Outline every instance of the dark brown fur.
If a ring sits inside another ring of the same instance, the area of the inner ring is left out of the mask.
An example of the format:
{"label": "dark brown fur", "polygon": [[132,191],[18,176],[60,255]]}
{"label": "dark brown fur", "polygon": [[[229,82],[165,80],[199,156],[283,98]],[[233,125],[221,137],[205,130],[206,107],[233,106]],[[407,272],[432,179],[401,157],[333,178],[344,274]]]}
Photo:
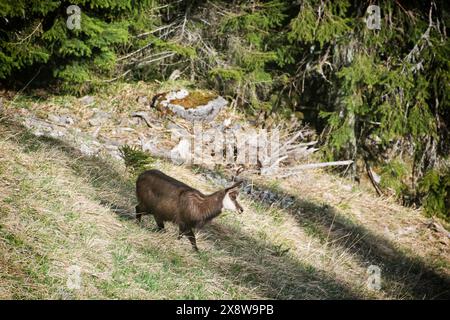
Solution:
{"label": "dark brown fur", "polygon": [[165,221],[173,222],[179,226],[179,240],[184,234],[188,237],[194,249],[198,250],[196,243],[195,236],[192,229],[199,228],[219,215],[223,208],[222,203],[226,194],[229,193],[230,197],[240,212],[243,212],[242,208],[237,202],[236,198],[238,193],[237,188],[240,184],[240,182],[228,188],[216,192],[210,195],[205,195],[199,191],[157,170],[150,170],[141,174],[138,178],[136,184],[136,193],[139,203],[136,207],[136,218],[140,221],[143,214],[153,214],[159,229],[163,230]]}

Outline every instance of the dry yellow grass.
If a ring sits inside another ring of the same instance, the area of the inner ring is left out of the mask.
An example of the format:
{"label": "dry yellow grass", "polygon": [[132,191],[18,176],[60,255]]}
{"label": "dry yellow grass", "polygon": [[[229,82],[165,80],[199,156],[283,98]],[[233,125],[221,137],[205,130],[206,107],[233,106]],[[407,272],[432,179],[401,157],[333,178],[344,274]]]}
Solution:
{"label": "dry yellow grass", "polygon": [[[225,214],[199,234],[199,242],[202,252],[198,255],[192,252],[188,241],[176,241],[176,228],[169,225],[167,233],[155,233],[153,221],[147,219],[142,228],[122,213],[131,212],[134,205],[134,191],[133,182],[124,168],[110,160],[83,157],[75,150],[59,141],[35,137],[16,127],[3,123],[1,127],[0,154],[1,197],[0,201],[1,221],[0,236],[1,298],[223,298],[328,298],[353,297],[353,289],[345,289],[345,283],[340,283],[321,270],[289,254],[277,255],[277,242],[283,241],[283,236],[274,232],[278,227],[270,223],[271,218],[252,208],[252,203],[243,200],[248,212],[244,215]],[[187,169],[161,163],[161,169],[206,191],[214,189],[206,182],[198,178]],[[70,290],[66,286],[68,276],[67,267],[78,266],[82,273],[82,285],[80,290]],[[258,221],[263,222],[269,229],[258,228]],[[115,212],[124,209],[119,215]]]}
{"label": "dry yellow grass", "polygon": [[[84,157],[72,146],[58,140],[35,137],[18,124],[4,120],[0,124],[0,298],[63,298],[94,299],[98,298],[145,299],[187,298],[196,299],[253,299],[258,298],[279,299],[375,299],[444,298],[449,296],[449,240],[426,226],[426,220],[418,211],[401,207],[389,199],[378,198],[367,190],[350,185],[345,180],[320,172],[309,172],[281,181],[270,181],[263,177],[247,175],[247,179],[259,187],[264,187],[282,195],[294,196],[296,205],[283,210],[278,203],[264,203],[254,198],[243,196],[241,201],[246,211],[241,215],[226,212],[197,233],[200,254],[194,253],[186,239],[176,241],[177,228],[169,224],[166,233],[157,233],[151,216],[145,218],[141,226],[131,219],[135,204],[134,178],[121,163],[106,156]],[[103,126],[98,134],[111,138],[117,121],[123,115],[141,108],[136,102],[136,93],[149,94],[146,86],[136,88],[124,87],[115,94],[96,100],[108,106],[103,110],[114,112],[115,117]],[[33,112],[64,114],[61,104],[72,114],[77,109],[77,125],[84,132],[95,130],[88,125],[90,107],[80,106],[78,100],[70,97],[61,102],[26,104],[27,108]],[[220,188],[199,172],[159,160],[154,166],[206,193]],[[367,269],[372,264],[381,266],[381,290],[369,290]],[[80,267],[82,280],[80,289],[67,289],[68,268],[73,265]],[[130,136],[138,137],[140,133],[137,128]]]}

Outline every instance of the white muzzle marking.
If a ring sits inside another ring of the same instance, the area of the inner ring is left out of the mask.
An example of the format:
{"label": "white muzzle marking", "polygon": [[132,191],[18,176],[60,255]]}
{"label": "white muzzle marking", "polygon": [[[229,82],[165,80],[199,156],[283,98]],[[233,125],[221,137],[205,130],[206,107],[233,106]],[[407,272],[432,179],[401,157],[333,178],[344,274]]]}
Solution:
{"label": "white muzzle marking", "polygon": [[235,205],[235,204],[231,198],[230,199],[228,192],[223,199],[223,208],[228,210],[237,211],[238,211]]}

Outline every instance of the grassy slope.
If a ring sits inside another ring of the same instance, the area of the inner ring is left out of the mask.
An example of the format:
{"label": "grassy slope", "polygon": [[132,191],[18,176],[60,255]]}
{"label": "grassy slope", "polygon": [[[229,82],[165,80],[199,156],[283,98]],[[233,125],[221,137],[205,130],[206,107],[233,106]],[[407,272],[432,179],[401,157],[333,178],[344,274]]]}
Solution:
{"label": "grassy slope", "polygon": [[[296,208],[282,209],[275,204],[269,205],[255,199],[243,197],[244,214],[225,213],[197,233],[200,254],[194,253],[186,239],[176,240],[177,229],[169,224],[166,233],[154,232],[155,225],[150,216],[139,226],[126,213],[132,212],[135,204],[134,179],[119,163],[107,157],[85,158],[75,149],[61,141],[33,136],[17,124],[0,121],[0,298],[193,298],[287,298],[316,299],[373,298],[424,298],[448,297],[449,246],[434,239],[432,231],[418,224],[425,220],[416,212],[374,197],[364,190],[351,190],[340,181],[323,174],[304,175],[300,180],[289,179],[281,183],[254,180],[256,183],[296,198]],[[218,188],[201,174],[160,161],[155,166],[207,193]],[[382,269],[382,291],[367,290],[367,266],[377,263]],[[67,268],[73,265],[80,266],[82,274],[81,290],[67,289],[66,282],[68,277]],[[407,230],[407,233],[383,232],[387,228],[391,230]],[[411,226],[418,227],[416,231],[408,233]]]}
{"label": "grassy slope", "polygon": [[[166,233],[155,233],[153,221],[147,219],[141,227],[125,215],[117,214],[121,208],[132,210],[134,197],[133,182],[123,168],[110,161],[82,157],[76,150],[55,140],[34,137],[19,127],[2,123],[0,127],[0,182],[0,267],[0,298],[56,298],[65,297],[88,298],[325,298],[355,297],[355,293],[344,283],[308,261],[289,254],[281,254],[277,245],[290,240],[279,232],[280,225],[286,227],[289,234],[301,231],[295,224],[291,226],[289,221],[252,206],[248,201],[243,201],[248,210],[244,215],[225,214],[199,234],[200,254],[193,253],[187,240],[176,241],[176,228],[170,225]],[[205,190],[213,190],[203,181],[199,180],[185,169],[161,163],[159,167]],[[78,265],[82,271],[82,287],[79,291],[66,289],[67,268],[72,265]]]}

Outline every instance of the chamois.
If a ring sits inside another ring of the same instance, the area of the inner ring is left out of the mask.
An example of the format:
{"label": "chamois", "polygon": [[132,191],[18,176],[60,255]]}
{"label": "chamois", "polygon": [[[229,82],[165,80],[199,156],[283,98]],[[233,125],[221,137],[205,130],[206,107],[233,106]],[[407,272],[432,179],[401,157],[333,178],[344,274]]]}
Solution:
{"label": "chamois", "polygon": [[193,228],[200,228],[206,223],[210,221],[221,213],[222,209],[226,209],[242,213],[243,209],[237,201],[238,189],[242,181],[222,190],[206,195],[195,189],[165,174],[158,170],[148,170],[139,175],[136,184],[136,193],[139,204],[136,207],[136,218],[140,223],[142,215],[153,214],[155,220],[159,230],[164,230],[164,221],[169,221],[178,225],[179,229],[178,240],[185,234],[190,241],[194,250],[198,251]]}

